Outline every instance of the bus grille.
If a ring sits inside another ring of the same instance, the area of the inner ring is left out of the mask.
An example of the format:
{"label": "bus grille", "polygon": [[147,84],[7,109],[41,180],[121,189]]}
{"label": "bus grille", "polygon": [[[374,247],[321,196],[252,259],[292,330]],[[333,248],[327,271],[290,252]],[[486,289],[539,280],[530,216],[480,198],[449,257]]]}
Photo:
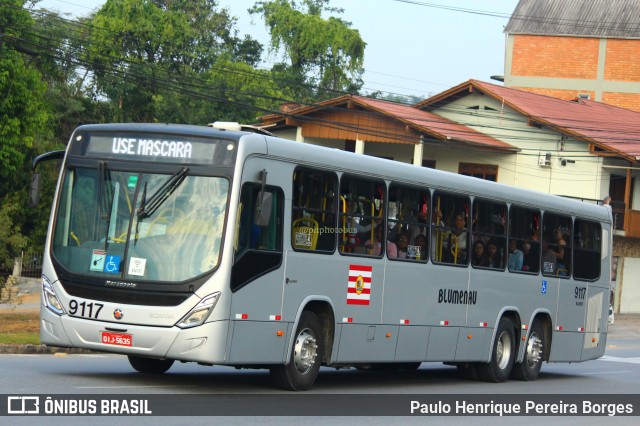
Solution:
{"label": "bus grille", "polygon": [[73,296],[107,302],[138,305],[153,306],[176,306],[180,304],[193,294],[189,292],[166,292],[154,291],[132,290],[116,288],[110,288],[80,283],[71,282],[67,280],[60,281],[66,292]]}

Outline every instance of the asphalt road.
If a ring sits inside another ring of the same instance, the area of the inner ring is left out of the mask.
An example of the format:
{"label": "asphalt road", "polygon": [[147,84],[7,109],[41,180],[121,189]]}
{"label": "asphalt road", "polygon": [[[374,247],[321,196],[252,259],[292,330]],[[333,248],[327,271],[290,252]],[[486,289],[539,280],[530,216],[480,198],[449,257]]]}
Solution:
{"label": "asphalt road", "polygon": [[[326,404],[326,416],[298,417],[259,416],[209,417],[56,417],[56,423],[63,420],[67,424],[133,424],[137,425],[178,424],[261,424],[361,424],[365,425],[392,424],[461,424],[488,425],[513,423],[538,425],[542,422],[565,425],[635,425],[639,423],[638,417],[427,417],[411,417],[407,407],[407,417],[382,417],[374,416],[334,417],[331,402],[337,396],[361,404],[367,401],[373,405],[398,395],[427,395],[438,398],[451,394],[458,398],[474,395],[488,395],[498,401],[510,395],[537,394],[555,394],[568,397],[587,394],[640,394],[640,321],[636,318],[619,318],[610,329],[606,355],[602,359],[576,364],[544,364],[539,379],[534,382],[509,381],[501,384],[467,381],[458,378],[455,369],[438,363],[424,363],[417,372],[391,373],[364,372],[353,369],[338,371],[324,368],[312,390],[303,394],[314,404]],[[4,391],[16,395],[45,394],[59,395],[68,394],[119,398],[137,395],[149,396],[162,395],[181,400],[216,401],[229,396],[240,397],[230,402],[239,405],[238,414],[251,414],[255,396],[275,396],[274,405],[289,403],[300,394],[273,389],[268,373],[263,370],[238,370],[228,367],[211,367],[176,363],[165,375],[151,376],[135,373],[123,356],[106,354],[10,355],[0,355],[0,374]],[[11,424],[41,424],[50,420],[45,417],[14,417],[0,420],[11,420]]]}
{"label": "asphalt road", "polygon": [[[60,416],[53,419],[45,417],[0,417],[0,424],[31,424],[40,426],[52,422],[76,425],[141,425],[253,424],[266,425],[301,424],[323,424],[375,425],[404,424],[455,425],[472,423],[476,426],[503,424],[539,425],[543,422],[565,425],[640,425],[640,417],[578,417],[574,416],[552,417],[412,417],[408,410],[405,417],[367,416],[338,417],[332,402],[336,396],[364,407],[374,407],[397,395],[426,395],[433,398],[452,395],[463,398],[467,395],[486,395],[499,401],[511,395],[551,394],[569,397],[577,395],[594,394],[608,395],[631,394],[640,399],[640,315],[616,316],[616,322],[609,327],[606,356],[598,360],[575,364],[544,364],[539,379],[534,382],[508,381],[502,385],[458,379],[455,368],[436,363],[424,363],[417,372],[387,373],[365,372],[352,369],[339,371],[323,368],[312,390],[304,393],[312,398],[306,403],[321,407],[322,416],[251,416],[256,401],[250,397],[231,401],[244,416],[223,417],[157,416],[137,417]],[[16,354],[0,354],[0,381],[4,395],[77,395],[125,398],[129,395],[177,397],[183,405],[191,400],[217,401],[224,397],[254,395],[281,398],[269,401],[277,413],[299,395],[274,389],[266,370],[238,370],[228,367],[211,367],[177,363],[163,376],[151,376],[135,373],[124,356],[103,354],[58,354],[54,355]],[[7,309],[38,309],[37,297],[18,306],[12,305]],[[635,409],[640,410],[640,401]]]}

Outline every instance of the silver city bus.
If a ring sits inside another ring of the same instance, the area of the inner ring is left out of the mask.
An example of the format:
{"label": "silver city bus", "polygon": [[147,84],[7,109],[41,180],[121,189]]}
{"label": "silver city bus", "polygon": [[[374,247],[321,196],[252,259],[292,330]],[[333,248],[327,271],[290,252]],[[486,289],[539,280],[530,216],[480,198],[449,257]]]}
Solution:
{"label": "silver city bus", "polygon": [[462,375],[499,383],[511,378],[535,381],[543,362],[579,362],[603,356],[606,344],[611,252],[611,214],[603,207],[463,176],[248,132],[195,126],[152,124],[83,125],[74,131],[65,153],[48,153],[34,161],[64,156],[47,237],[42,282],[41,341],[47,345],[82,348],[125,354],[136,371],[163,374],[175,360],[270,370],[277,386],[293,390],[309,389],[322,366],[374,369],[417,369],[422,362],[437,361],[456,366]]}

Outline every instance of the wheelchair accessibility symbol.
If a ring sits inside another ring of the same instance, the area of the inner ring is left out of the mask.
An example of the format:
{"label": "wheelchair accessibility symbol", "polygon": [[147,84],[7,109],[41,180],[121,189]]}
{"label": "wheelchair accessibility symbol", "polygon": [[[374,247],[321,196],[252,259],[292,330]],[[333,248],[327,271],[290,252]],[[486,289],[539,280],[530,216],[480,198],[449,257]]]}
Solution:
{"label": "wheelchair accessibility symbol", "polygon": [[104,272],[107,273],[118,273],[120,269],[120,266],[121,260],[120,256],[111,255],[107,256],[104,263]]}

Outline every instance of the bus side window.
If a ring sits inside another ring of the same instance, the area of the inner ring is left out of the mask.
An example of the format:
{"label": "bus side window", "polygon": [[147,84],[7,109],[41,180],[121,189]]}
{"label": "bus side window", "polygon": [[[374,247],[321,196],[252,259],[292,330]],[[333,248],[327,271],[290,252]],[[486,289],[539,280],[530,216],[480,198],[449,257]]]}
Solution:
{"label": "bus side window", "polygon": [[572,221],[570,217],[545,212],[543,219],[543,241],[542,260],[543,274],[564,277],[569,277],[571,274]]}
{"label": "bus side window", "polygon": [[387,219],[389,228],[388,239],[397,246],[397,257],[388,252],[389,258],[396,259],[418,261],[426,261],[428,257],[428,236],[429,230],[427,222],[430,194],[426,190],[391,184],[389,190],[388,215]]}
{"label": "bus side window", "polygon": [[337,205],[337,178],[334,173],[298,168],[293,175],[292,221],[291,226],[291,245],[294,250],[333,253],[336,245]]}
{"label": "bus side window", "polygon": [[459,265],[468,265],[468,260],[469,235],[467,222],[469,218],[470,202],[468,197],[450,194],[436,191],[433,197],[432,214],[432,245],[432,261],[436,263],[445,263]]}
{"label": "bus side window", "polygon": [[341,254],[351,254],[381,257],[385,252],[398,253],[395,244],[390,242],[386,242],[386,236],[384,219],[386,209],[385,204],[386,186],[384,181],[370,180],[343,175],[340,184],[338,235],[340,243],[339,249]]}
{"label": "bus side window", "polygon": [[[509,218],[509,244],[515,245],[515,249],[522,251],[522,264],[520,270],[521,272],[538,274],[540,267],[540,244],[538,240],[540,221],[541,214],[538,210],[527,209],[512,205],[510,209]],[[508,270],[511,272],[519,272],[512,261]]]}
{"label": "bus side window", "polygon": [[267,251],[282,251],[282,215],[280,211],[282,204],[282,197],[280,192],[274,188],[266,187],[265,191],[272,194],[272,200],[270,218],[269,223],[265,226],[261,226],[255,223],[255,207],[260,190],[260,186],[256,184],[245,184],[242,191],[241,200],[241,204],[242,208],[240,212],[237,247],[236,252],[236,258],[249,249]]}
{"label": "bus side window", "polygon": [[582,280],[596,280],[600,277],[602,238],[602,230],[600,224],[579,219],[576,219],[574,226],[574,263],[574,278]]}
{"label": "bus side window", "polygon": [[265,190],[272,195],[271,211],[268,224],[261,226],[255,222],[256,216],[255,212],[256,202],[260,192],[260,184],[245,183],[242,189],[241,198],[238,210],[237,225],[237,237],[235,255],[235,262],[232,269],[231,280],[231,289],[235,291],[266,273],[277,269],[282,262],[283,204],[284,197],[280,188],[266,186]]}
{"label": "bus side window", "polygon": [[505,228],[507,224],[507,207],[505,204],[486,201],[487,200],[475,199],[473,206],[473,217],[472,221],[473,239],[472,265],[476,267],[482,267],[500,270],[504,270],[507,249]]}

